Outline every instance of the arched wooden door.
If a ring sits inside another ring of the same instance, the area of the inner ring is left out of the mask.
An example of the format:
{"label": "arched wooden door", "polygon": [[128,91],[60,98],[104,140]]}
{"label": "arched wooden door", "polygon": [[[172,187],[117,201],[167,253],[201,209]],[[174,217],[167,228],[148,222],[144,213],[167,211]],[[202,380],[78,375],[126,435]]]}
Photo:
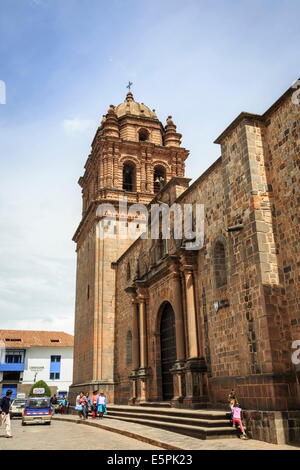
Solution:
{"label": "arched wooden door", "polygon": [[161,361],[162,385],[162,394],[163,400],[168,400],[172,399],[174,394],[173,387],[173,378],[170,372],[171,367],[173,366],[176,360],[176,348],[175,315],[172,307],[168,302],[164,307],[161,317],[160,328]]}

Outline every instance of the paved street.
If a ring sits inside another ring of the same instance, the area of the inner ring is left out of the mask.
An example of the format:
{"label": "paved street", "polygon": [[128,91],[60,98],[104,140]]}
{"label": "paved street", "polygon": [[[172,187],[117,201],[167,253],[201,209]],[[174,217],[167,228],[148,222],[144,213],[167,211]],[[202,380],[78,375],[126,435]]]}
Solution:
{"label": "paved street", "polygon": [[[199,450],[300,450],[300,446],[270,444],[262,441],[251,439],[246,441],[236,438],[214,439],[203,440],[175,433],[167,430],[131,422],[130,423],[119,420],[106,417],[101,421],[96,420],[97,425],[102,426],[121,432],[129,432],[137,437],[139,436],[155,445],[159,443],[164,445],[166,449]],[[66,415],[63,419],[74,421],[78,421],[75,415]],[[58,415],[55,419],[59,420],[62,418]],[[85,426],[82,422],[79,426]]]}
{"label": "paved street", "polygon": [[[0,429],[0,450],[107,450],[164,450],[160,447],[157,447],[130,437],[93,426],[88,426],[82,423],[77,425],[75,416],[69,416],[64,417],[72,422],[61,421],[59,417],[53,418],[51,426],[41,425],[28,425],[22,428],[20,419],[12,420],[13,439],[5,439],[4,434],[4,428]],[[120,432],[127,431],[148,440],[153,443],[159,441],[169,445],[173,448],[189,450],[299,450],[299,447],[284,445],[275,445],[256,440],[242,441],[238,439],[225,439],[201,440],[157,428],[153,428],[135,423],[128,423],[118,420],[106,418],[102,421],[96,421],[101,426],[105,426]]]}
{"label": "paved street", "polygon": [[82,426],[71,423],[63,422],[52,420],[51,426],[43,425],[27,425],[22,428],[20,419],[13,419],[12,424],[13,439],[6,439],[4,436],[4,428],[0,429],[0,450],[73,450],[77,449],[88,450],[154,450],[158,448],[143,442],[111,432],[88,426]]}

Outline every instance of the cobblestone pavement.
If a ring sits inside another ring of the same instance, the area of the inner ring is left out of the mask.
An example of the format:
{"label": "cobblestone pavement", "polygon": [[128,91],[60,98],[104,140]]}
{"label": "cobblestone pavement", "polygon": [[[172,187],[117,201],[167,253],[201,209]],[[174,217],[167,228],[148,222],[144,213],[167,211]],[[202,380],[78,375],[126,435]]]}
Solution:
{"label": "cobblestone pavement", "polygon": [[[125,432],[129,432],[137,437],[140,436],[147,441],[153,443],[156,441],[159,446],[159,442],[164,444],[166,448],[175,448],[185,450],[300,450],[300,448],[288,445],[279,445],[271,444],[261,441],[250,439],[245,441],[237,438],[226,438],[220,439],[202,440],[187,436],[182,435],[169,431],[163,429],[155,428],[135,423],[130,423],[112,418],[106,417],[102,420],[95,421],[100,427],[104,426],[115,431]],[[63,418],[68,420],[77,421],[77,417],[73,415],[68,415]],[[90,427],[80,423],[77,427]],[[61,419],[58,415],[55,419]],[[90,418],[88,422],[93,422]]]}
{"label": "cobblestone pavement", "polygon": [[132,438],[94,427],[78,425],[53,419],[51,426],[43,425],[27,425],[22,428],[20,419],[13,419],[12,424],[13,439],[8,439],[4,437],[4,428],[0,428],[0,450],[81,450],[154,450],[158,448]]}
{"label": "cobblestone pavement", "polygon": [[[0,450],[84,450],[165,450],[161,447],[162,443],[165,448],[175,448],[185,450],[300,450],[300,448],[287,445],[276,445],[254,440],[243,441],[236,438],[201,440],[171,432],[134,423],[130,423],[115,419],[106,418],[96,421],[89,419],[88,422],[97,426],[91,426],[76,423],[76,416],[68,415],[63,418],[71,422],[62,421],[59,416],[53,418],[51,426],[41,425],[33,425],[21,426],[21,420],[12,420],[13,439],[5,439],[4,434],[4,428],[0,429]],[[129,433],[137,439],[120,434],[121,432]],[[149,442],[157,442],[157,446],[149,444]],[[144,441],[137,440],[140,436]],[[101,429],[102,426],[108,429]]]}

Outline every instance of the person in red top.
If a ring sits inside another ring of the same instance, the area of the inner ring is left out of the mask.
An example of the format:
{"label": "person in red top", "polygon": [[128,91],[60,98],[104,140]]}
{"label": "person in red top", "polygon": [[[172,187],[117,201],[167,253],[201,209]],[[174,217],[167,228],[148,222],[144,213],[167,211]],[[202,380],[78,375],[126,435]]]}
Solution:
{"label": "person in red top", "polygon": [[87,419],[88,415],[87,408],[88,410],[88,400],[85,394],[83,394],[79,401],[82,406],[82,417],[85,419]]}
{"label": "person in red top", "polygon": [[91,398],[92,410],[92,418],[94,418],[94,420],[97,416],[97,408],[98,394],[98,390],[94,390],[96,391],[93,391],[93,394]]}

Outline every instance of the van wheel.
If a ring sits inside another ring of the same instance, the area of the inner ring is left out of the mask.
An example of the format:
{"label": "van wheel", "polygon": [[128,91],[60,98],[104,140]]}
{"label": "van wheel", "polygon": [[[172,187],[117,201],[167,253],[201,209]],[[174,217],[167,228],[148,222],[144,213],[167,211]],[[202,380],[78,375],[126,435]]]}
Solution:
{"label": "van wheel", "polygon": [[25,426],[26,423],[22,421],[22,426]]}
{"label": "van wheel", "polygon": [[51,425],[51,422],[47,422],[44,424],[48,425]]}

